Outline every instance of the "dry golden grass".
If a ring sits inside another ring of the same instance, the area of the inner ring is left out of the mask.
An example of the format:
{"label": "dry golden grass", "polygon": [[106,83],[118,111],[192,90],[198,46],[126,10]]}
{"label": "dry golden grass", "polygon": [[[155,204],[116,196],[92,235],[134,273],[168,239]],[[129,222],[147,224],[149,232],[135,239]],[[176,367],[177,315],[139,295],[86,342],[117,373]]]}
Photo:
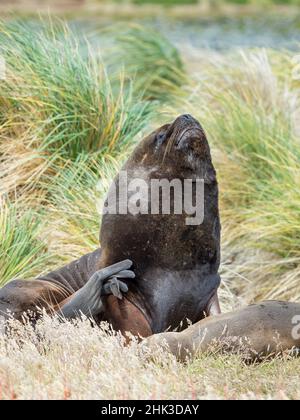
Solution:
{"label": "dry golden grass", "polygon": [[10,338],[0,338],[0,399],[169,399],[300,399],[299,382],[300,366],[298,360],[292,360],[287,357],[259,365],[245,366],[238,356],[222,356],[214,354],[200,356],[197,360],[184,364],[177,362],[173,357],[163,353],[157,355],[156,360],[150,362],[142,357],[136,342],[129,347],[124,347],[121,338],[110,333],[105,325],[100,329],[91,327],[88,321],[79,322],[75,325],[60,323],[56,320],[47,318],[37,326],[37,336],[30,327],[22,328]]}
{"label": "dry golden grass", "polygon": [[154,361],[147,360],[142,356],[136,343],[128,347],[123,346],[121,338],[110,334],[105,325],[102,329],[92,327],[88,321],[79,322],[75,325],[60,323],[56,320],[46,318],[38,326],[35,334],[30,327],[22,327],[10,338],[0,338],[0,399],[184,399],[293,399],[300,398],[298,383],[300,368],[299,360],[292,360],[287,357],[259,365],[245,366],[238,356],[221,356],[214,354],[200,356],[197,360],[184,365],[165,353],[157,353]]}

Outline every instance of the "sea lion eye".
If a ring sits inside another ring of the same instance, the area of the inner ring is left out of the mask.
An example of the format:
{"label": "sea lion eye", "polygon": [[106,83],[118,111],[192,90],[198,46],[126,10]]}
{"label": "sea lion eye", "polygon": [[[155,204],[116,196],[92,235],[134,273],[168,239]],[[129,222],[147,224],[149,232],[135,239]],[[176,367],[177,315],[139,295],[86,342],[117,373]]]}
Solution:
{"label": "sea lion eye", "polygon": [[158,146],[159,144],[159,146],[164,142],[165,138],[165,133],[160,132],[160,134],[159,132],[156,136],[156,140]]}

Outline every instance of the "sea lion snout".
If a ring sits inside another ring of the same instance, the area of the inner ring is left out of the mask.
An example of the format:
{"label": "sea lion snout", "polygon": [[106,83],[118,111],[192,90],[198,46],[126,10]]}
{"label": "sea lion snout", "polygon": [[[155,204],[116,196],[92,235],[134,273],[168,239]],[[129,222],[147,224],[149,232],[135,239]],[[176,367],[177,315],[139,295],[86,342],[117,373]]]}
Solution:
{"label": "sea lion snout", "polygon": [[189,114],[183,114],[175,119],[175,121],[170,125],[168,130],[166,134],[169,144],[169,149],[173,149],[174,151],[186,153],[195,152],[201,148],[203,148],[203,144],[207,144],[205,133],[199,121]]}
{"label": "sea lion snout", "polygon": [[[159,177],[162,178],[165,174],[168,178],[170,173],[174,173],[174,178],[185,178],[189,174],[183,171],[186,170],[195,172],[199,169],[199,165],[205,163],[211,164],[211,159],[209,147],[205,132],[199,121],[189,114],[185,114],[178,116],[172,123],[165,124],[153,132],[142,141],[135,150],[128,162],[132,166],[140,165],[144,168],[153,168],[155,173],[159,166]],[[179,174],[179,167],[183,172]],[[127,170],[128,164],[124,166]]]}
{"label": "sea lion snout", "polygon": [[184,133],[195,130],[197,132],[201,132],[202,135],[204,132],[202,127],[199,121],[189,114],[184,114],[179,116],[174,120],[174,121],[169,127],[167,135],[172,136],[177,136],[181,137]]}
{"label": "sea lion snout", "polygon": [[192,115],[188,114],[184,114],[180,116],[174,122],[183,121],[184,123],[193,124],[200,126],[200,124]]}

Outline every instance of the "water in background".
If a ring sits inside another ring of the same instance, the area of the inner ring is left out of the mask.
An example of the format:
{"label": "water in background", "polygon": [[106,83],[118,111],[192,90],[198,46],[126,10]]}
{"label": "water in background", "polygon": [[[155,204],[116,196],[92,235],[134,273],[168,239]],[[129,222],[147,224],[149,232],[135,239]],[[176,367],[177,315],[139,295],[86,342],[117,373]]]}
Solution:
{"label": "water in background", "polygon": [[[153,19],[145,19],[138,22],[156,29],[162,33],[178,47],[189,47],[192,49],[209,49],[217,51],[227,51],[231,49],[248,48],[259,47],[299,51],[300,43],[300,16],[294,18],[282,17],[265,17],[250,17],[231,19],[227,18],[211,19],[176,20],[165,17]],[[104,42],[103,36],[96,33],[98,30],[110,24],[108,22],[104,23],[96,20],[82,21],[78,21],[70,23],[76,30],[76,31],[93,34],[93,40],[97,44]],[[126,20],[122,23],[126,26]]]}
{"label": "water in background", "polygon": [[207,48],[215,50],[227,50],[233,48],[243,48],[260,47],[280,49],[299,50],[300,42],[300,19],[267,19],[263,18],[223,19],[214,21],[184,22],[157,22],[158,28],[168,37],[177,44],[181,43],[188,44],[196,48]]}

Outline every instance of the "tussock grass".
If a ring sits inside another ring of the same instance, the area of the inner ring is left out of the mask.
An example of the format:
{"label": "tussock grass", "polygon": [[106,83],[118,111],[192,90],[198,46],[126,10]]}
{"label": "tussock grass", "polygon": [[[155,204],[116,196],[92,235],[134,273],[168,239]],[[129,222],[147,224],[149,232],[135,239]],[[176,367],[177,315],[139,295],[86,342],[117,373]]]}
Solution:
{"label": "tussock grass", "polygon": [[17,202],[13,203],[3,199],[0,202],[0,286],[3,286],[5,283],[14,278],[26,278],[31,277],[45,270],[45,265],[48,261],[50,257],[47,251],[46,243],[41,240],[41,215],[29,210],[24,209],[24,203]]}
{"label": "tussock grass", "polygon": [[[208,122],[210,131],[217,146],[233,159],[236,166],[241,167],[242,178],[233,184],[231,190],[226,189],[229,204],[233,211],[229,211],[228,217],[240,219],[244,223],[241,232],[254,233],[253,240],[270,251],[274,251],[283,257],[299,256],[300,251],[298,213],[300,198],[298,187],[299,183],[300,157],[299,141],[293,130],[293,97],[291,93],[278,86],[275,81],[273,86],[269,77],[261,81],[269,83],[262,92],[256,92],[252,87],[253,83],[246,73],[239,75],[240,85],[228,87],[225,93],[215,95],[218,110],[211,108],[212,114]],[[258,79],[263,76],[257,73]],[[230,196],[233,191],[233,200]],[[229,179],[231,174],[226,174]],[[251,92],[249,96],[247,89]]]}
{"label": "tussock grass", "polygon": [[[299,192],[300,156],[299,139],[294,130],[294,118],[298,99],[290,89],[288,76],[284,84],[280,84],[271,71],[266,57],[262,57],[263,61],[254,62],[253,74],[245,72],[239,76],[240,84],[237,88],[241,92],[228,89],[228,94],[223,96],[225,100],[221,105],[222,109],[215,116],[215,124],[212,128],[216,139],[222,136],[221,145],[229,153],[234,153],[236,162],[242,169],[246,177],[246,183],[242,182],[245,190],[240,200],[242,216],[246,223],[246,229],[255,231],[256,240],[260,239],[270,251],[275,251],[282,256],[299,256],[299,227],[298,220],[300,199]],[[249,68],[253,60],[250,55],[245,61],[245,68]],[[264,71],[264,66],[267,67],[267,74],[261,74],[261,67]],[[256,82],[252,80],[254,74],[257,78]],[[251,89],[252,96],[246,93]],[[252,86],[257,86],[257,92]],[[273,238],[277,241],[273,244]]]}
{"label": "tussock grass", "polygon": [[173,101],[184,95],[183,87],[189,82],[183,61],[176,47],[163,35],[147,26],[143,26],[136,24],[131,24],[124,32],[119,29],[119,33],[116,37],[117,44],[116,61],[114,64],[117,68],[120,64],[124,66],[125,70],[125,74],[130,80],[134,80],[133,86],[135,91],[143,94],[146,99],[155,100],[165,103],[167,101]]}
{"label": "tussock grass", "polygon": [[94,54],[87,40],[79,40],[64,23],[54,20],[41,22],[33,27],[30,23],[17,22],[0,24],[0,52],[7,62],[7,78],[1,85],[0,100],[1,114],[0,137],[0,156],[6,156],[1,173],[2,181],[2,188],[9,191],[16,187],[34,183],[47,171],[53,174],[53,164],[63,164],[67,160],[76,160],[78,156],[88,154],[94,158],[105,161],[106,156],[112,158],[126,152],[126,148],[134,142],[136,136],[146,125],[151,113],[151,105],[143,100],[135,93],[134,98],[131,89],[124,91],[122,78],[114,82],[114,89],[98,54]]}
{"label": "tussock grass", "polygon": [[50,195],[47,205],[48,219],[46,234],[51,252],[55,255],[59,255],[63,259],[74,259],[99,247],[99,231],[101,220],[101,213],[105,195],[116,172],[119,167],[121,160],[119,162],[113,161],[107,162],[106,165],[101,165],[94,160],[91,171],[91,161],[88,157],[79,159],[74,163],[67,165],[54,180],[48,180],[46,184]]}
{"label": "tussock grass", "polygon": [[[299,186],[300,164],[300,144],[297,123],[299,111],[299,91],[295,86],[292,76],[292,58],[288,53],[260,50],[209,59],[207,65],[196,74],[194,83],[191,87],[190,101],[183,106],[200,118],[212,144],[215,163],[218,170],[221,195],[221,215],[230,241],[224,236],[225,243],[230,243],[231,249],[238,248],[244,255],[243,269],[239,274],[248,278],[250,273],[252,291],[250,295],[254,298],[271,297],[298,298],[300,289],[299,282],[300,234],[299,215],[300,201]],[[255,249],[259,250],[254,261],[247,257]],[[244,282],[243,288],[249,294],[249,288]]]}

